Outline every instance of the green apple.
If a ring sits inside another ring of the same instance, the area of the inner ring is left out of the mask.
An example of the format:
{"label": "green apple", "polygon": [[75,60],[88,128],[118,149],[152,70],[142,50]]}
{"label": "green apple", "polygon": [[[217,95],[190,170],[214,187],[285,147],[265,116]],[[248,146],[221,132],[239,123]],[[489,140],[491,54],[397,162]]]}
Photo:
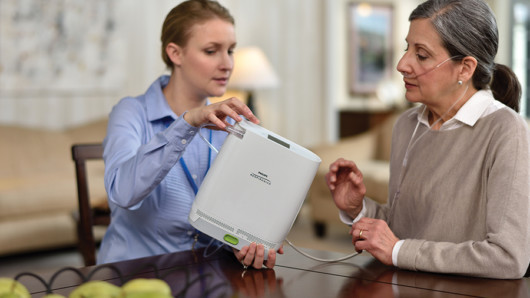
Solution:
{"label": "green apple", "polygon": [[123,298],[172,298],[174,297],[170,294],[155,292],[132,292],[128,293],[124,293],[123,295]]}
{"label": "green apple", "polygon": [[4,293],[0,294],[0,298],[20,298],[21,296],[17,294],[12,292],[7,292],[9,293]]}
{"label": "green apple", "polygon": [[127,282],[121,287],[125,297],[130,297],[129,294],[144,293],[150,293],[154,294],[159,293],[159,294],[171,296],[171,289],[169,285],[163,280],[154,278],[137,278]]}
{"label": "green apple", "polygon": [[70,293],[69,298],[115,298],[120,297],[121,288],[108,282],[99,280],[92,280],[94,281],[89,281],[79,286]]}
{"label": "green apple", "polygon": [[21,283],[11,278],[0,277],[0,298],[6,297],[6,298],[10,297],[19,298],[30,298],[31,296],[29,292],[25,286]]}
{"label": "green apple", "polygon": [[67,298],[64,296],[59,294],[51,293],[52,294],[48,294],[42,297],[43,298]]}

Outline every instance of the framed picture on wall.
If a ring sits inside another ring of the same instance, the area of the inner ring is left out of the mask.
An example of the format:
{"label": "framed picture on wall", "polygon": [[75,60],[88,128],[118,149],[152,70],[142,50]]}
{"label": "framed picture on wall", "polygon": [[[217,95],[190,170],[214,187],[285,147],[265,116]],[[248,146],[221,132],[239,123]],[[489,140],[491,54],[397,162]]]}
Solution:
{"label": "framed picture on wall", "polygon": [[348,39],[349,47],[348,51],[349,75],[349,81],[348,85],[350,94],[372,94],[376,92],[377,86],[381,81],[391,75],[393,66],[392,60],[393,28],[393,7],[389,4],[382,4],[356,3],[352,2],[348,4],[348,22],[349,26],[348,35]]}

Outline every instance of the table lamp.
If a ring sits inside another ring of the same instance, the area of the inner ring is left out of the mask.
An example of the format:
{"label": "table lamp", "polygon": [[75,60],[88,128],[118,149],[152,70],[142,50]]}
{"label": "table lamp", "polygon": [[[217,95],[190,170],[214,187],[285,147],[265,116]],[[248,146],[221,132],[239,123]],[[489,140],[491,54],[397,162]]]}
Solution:
{"label": "table lamp", "polygon": [[253,93],[254,90],[262,89],[273,88],[279,85],[279,81],[277,76],[263,52],[260,48],[251,46],[252,47],[243,47],[235,50],[234,56],[235,66],[227,88],[232,89],[247,91],[247,105],[256,115],[256,110]]}

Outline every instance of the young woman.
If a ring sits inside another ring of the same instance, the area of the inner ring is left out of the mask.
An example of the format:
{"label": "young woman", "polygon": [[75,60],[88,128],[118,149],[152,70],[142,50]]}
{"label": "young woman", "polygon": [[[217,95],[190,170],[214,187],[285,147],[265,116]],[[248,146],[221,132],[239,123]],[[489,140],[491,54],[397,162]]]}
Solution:
{"label": "young woman", "polygon": [[[247,106],[234,97],[212,105],[208,101],[208,96],[223,96],[234,65],[233,54],[236,43],[233,18],[226,9],[216,2],[208,0],[190,0],[182,3],[171,10],[164,21],[161,35],[163,60],[171,72],[170,76],[164,75],[158,78],[142,96],[124,98],[114,107],[110,115],[107,134],[104,141],[105,183],[112,216],[110,225],[103,239],[97,260],[99,264],[208,246],[211,238],[195,230],[188,222],[188,217],[196,192],[217,154],[196,134],[200,133],[219,149],[228,133],[222,130],[235,121],[241,121],[243,116],[255,123],[259,122]],[[234,250],[237,259],[245,266],[260,268],[264,265],[271,268],[275,265],[276,252],[269,251],[268,260],[264,261],[264,246],[253,244],[238,251]]]}
{"label": "young woman", "polygon": [[360,171],[353,162],[340,159],[332,164],[326,179],[343,221],[352,225],[350,232],[356,251],[366,250],[383,263],[406,269],[495,278],[519,278],[524,275],[530,260],[530,170],[529,131],[523,118],[517,113],[521,90],[516,77],[508,67],[494,62],[498,46],[498,30],[493,13],[483,0],[429,0],[419,5],[411,14],[406,51],[396,68],[404,77],[407,101],[422,104],[409,110],[396,121],[393,133],[388,204],[380,205],[365,197],[365,188]]}

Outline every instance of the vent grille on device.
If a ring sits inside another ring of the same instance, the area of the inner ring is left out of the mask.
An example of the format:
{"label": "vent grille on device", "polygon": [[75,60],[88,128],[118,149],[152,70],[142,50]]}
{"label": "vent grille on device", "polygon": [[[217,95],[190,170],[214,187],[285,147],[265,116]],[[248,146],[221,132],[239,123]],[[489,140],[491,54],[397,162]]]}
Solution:
{"label": "vent grille on device", "polygon": [[236,234],[237,235],[244,235],[249,242],[254,242],[260,244],[262,244],[268,248],[273,248],[275,245],[272,243],[262,239],[247,232],[243,230],[239,229],[238,230]]}
{"label": "vent grille on device", "polygon": [[234,232],[235,229],[229,225],[218,220],[206,214],[200,210],[197,210],[197,214],[198,214],[205,219],[215,224],[231,231],[232,232]]}

